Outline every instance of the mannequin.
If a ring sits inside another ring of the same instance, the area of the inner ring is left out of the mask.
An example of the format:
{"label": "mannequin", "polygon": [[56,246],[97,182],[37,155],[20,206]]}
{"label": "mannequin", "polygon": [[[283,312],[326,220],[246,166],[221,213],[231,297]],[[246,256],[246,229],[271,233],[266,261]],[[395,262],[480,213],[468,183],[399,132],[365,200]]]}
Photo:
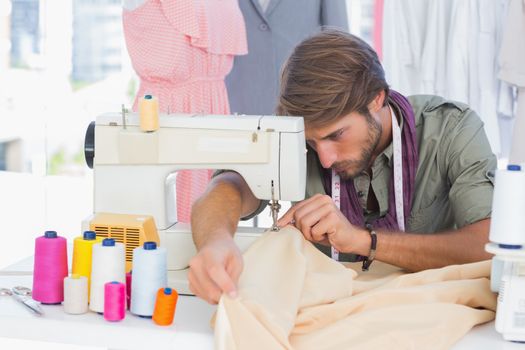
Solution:
{"label": "mannequin", "polygon": [[238,3],[245,19],[249,50],[249,55],[235,57],[233,69],[226,79],[232,113],[274,115],[279,91],[280,71],[281,67],[295,46],[304,39],[320,31],[323,26],[339,28],[346,31],[348,27],[346,0],[243,0]]}
{"label": "mannequin", "polygon": [[[228,98],[224,79],[232,67],[234,55],[242,55],[247,53],[247,48],[244,21],[236,0],[124,0],[123,5],[123,24],[126,43],[133,67],[140,79],[140,86],[133,107],[136,112],[138,99],[147,94],[157,96],[161,113],[187,113],[230,114]],[[177,222],[189,222],[192,202],[202,194],[212,174],[212,170],[188,170],[177,173]]]}

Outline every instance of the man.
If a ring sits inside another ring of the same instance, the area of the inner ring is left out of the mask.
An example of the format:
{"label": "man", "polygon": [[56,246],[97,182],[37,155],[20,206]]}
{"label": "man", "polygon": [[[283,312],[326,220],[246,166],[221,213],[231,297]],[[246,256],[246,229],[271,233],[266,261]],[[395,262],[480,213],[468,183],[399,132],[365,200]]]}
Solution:
{"label": "man", "polygon": [[[489,233],[494,171],[496,164],[479,117],[465,105],[435,96],[415,96],[408,99],[389,89],[376,53],[362,40],[344,32],[326,31],[304,41],[294,50],[283,70],[278,114],[303,116],[308,147],[306,199],[294,205],[279,221],[280,226],[292,224],[326,253],[341,260],[362,259],[365,270],[374,259],[414,271],[482,260],[491,257],[483,250]],[[237,280],[242,270],[242,257],[232,238],[239,218],[254,215],[266,204],[255,198],[240,175],[233,172],[224,172],[213,179],[204,196],[193,206],[192,221],[193,237],[199,253],[190,262],[189,283],[193,292],[211,303],[216,303],[223,292],[235,297]],[[340,201],[340,210],[332,197]]]}

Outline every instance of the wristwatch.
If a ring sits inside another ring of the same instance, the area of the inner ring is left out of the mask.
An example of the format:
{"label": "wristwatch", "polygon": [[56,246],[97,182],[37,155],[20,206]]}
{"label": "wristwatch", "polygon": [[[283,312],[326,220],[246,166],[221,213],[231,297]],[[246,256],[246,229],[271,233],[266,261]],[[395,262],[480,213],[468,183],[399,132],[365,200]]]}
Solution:
{"label": "wristwatch", "polygon": [[371,238],[371,243],[370,250],[368,256],[364,258],[362,266],[362,271],[368,271],[370,266],[375,258],[377,241],[377,236],[371,224],[367,223],[365,226],[369,233]]}

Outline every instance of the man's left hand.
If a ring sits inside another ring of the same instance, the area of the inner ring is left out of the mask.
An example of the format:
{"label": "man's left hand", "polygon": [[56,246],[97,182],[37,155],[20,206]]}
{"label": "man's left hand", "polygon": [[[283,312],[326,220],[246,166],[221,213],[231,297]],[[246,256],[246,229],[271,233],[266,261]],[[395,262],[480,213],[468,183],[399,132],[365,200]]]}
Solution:
{"label": "man's left hand", "polygon": [[281,227],[291,224],[300,230],[306,239],[313,242],[332,246],[340,252],[359,254],[364,256],[368,255],[370,248],[370,238],[368,232],[364,229],[360,229],[351,224],[337,207],[330,196],[317,194],[292,206],[277,222],[278,226]]}

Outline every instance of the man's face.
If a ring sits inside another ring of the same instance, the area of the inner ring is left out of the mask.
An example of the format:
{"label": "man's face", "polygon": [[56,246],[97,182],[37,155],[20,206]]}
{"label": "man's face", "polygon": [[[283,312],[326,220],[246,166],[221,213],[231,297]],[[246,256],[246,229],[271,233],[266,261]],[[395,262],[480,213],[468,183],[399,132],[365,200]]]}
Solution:
{"label": "man's face", "polygon": [[371,115],[365,115],[355,112],[349,114],[332,123],[322,127],[310,126],[306,125],[305,134],[307,142],[317,153],[321,163],[324,168],[330,168],[336,171],[343,180],[351,179],[355,177],[371,166],[372,157],[382,134],[382,124]]}

